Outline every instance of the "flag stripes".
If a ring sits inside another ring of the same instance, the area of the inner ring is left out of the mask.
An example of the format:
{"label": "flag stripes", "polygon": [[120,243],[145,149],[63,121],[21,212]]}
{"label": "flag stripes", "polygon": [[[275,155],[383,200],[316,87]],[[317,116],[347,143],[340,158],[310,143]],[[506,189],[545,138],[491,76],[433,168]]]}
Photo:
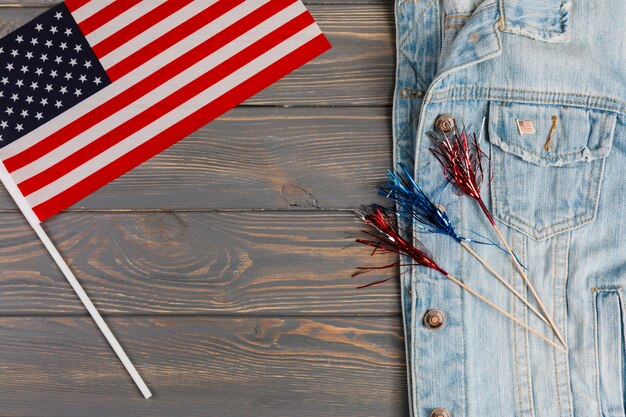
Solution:
{"label": "flag stripes", "polygon": [[[116,114],[101,121],[112,109],[107,105],[99,107],[94,113],[100,118],[88,120],[79,120],[74,124],[77,129],[84,129],[84,126],[92,126],[71,140],[69,133],[61,131],[49,137],[42,145],[53,144],[53,137],[66,142],[47,153],[45,158],[41,158],[11,173],[25,196],[36,191],[46,184],[71,171],[124,138],[195,97],[204,85],[208,87],[239,67],[243,63],[250,61],[263,52],[265,37],[251,45],[251,40],[266,36],[272,43],[292,32],[293,28],[300,30],[313,23],[311,16],[304,13],[304,6],[299,2],[295,2],[266,24],[257,26],[244,37],[237,37],[256,21],[263,12],[272,16],[275,10],[256,9],[250,16],[249,23],[242,20],[235,26],[231,26],[210,40],[211,46],[228,45],[228,50],[210,54],[185,71],[163,83],[157,79],[155,84],[160,86],[141,99],[141,103],[133,103]],[[285,25],[279,26],[283,19],[298,17]],[[46,149],[46,146],[38,146],[37,150]],[[115,98],[116,102],[124,102],[123,99]],[[274,6],[278,3],[270,3],[265,6]],[[227,40],[216,39],[220,35]],[[231,38],[236,38],[233,42],[227,43]],[[189,54],[196,58],[193,50]],[[279,32],[269,33],[279,28]],[[211,52],[203,48],[203,52]],[[107,132],[113,125],[115,128]]]}
{"label": "flag stripes", "polygon": [[186,136],[329,48],[329,44],[300,0],[257,0],[133,1],[123,2],[70,0],[67,5],[113,83],[72,108],[0,150],[0,158],[37,216],[42,221],[72,204]]}
{"label": "flag stripes", "polygon": [[[173,54],[165,56],[172,60],[160,68],[158,63],[151,61],[136,72],[96,94],[84,101],[82,106],[73,108],[58,117],[56,123],[48,123],[1,150],[0,157],[6,158],[4,163],[19,184],[29,172],[38,173],[37,165],[28,166],[46,155],[46,161],[54,161],[54,155],[49,153],[80,135],[78,141],[83,137],[90,137],[113,123],[117,123],[155,104],[180,87],[190,82],[197,76],[229,56],[240,43],[253,40],[255,34],[272,24],[272,20],[231,46],[229,42],[237,38],[287,4],[292,3],[286,13],[277,17],[292,17],[296,14],[305,12],[304,6],[294,0],[266,2],[261,8],[246,2],[231,13],[211,22],[194,38],[198,44],[187,43],[170,49]],[[218,49],[222,49],[217,57],[204,58]],[[249,13],[244,18],[240,17],[245,13]]]}
{"label": "flag stripes", "polygon": [[88,18],[80,22],[77,21],[84,35],[88,35],[97,29],[103,26],[114,19],[115,19],[133,7],[141,2],[141,0],[125,0],[123,1],[116,1],[99,10]]}
{"label": "flag stripes", "polygon": [[228,94],[200,109],[124,155],[124,157],[113,161],[108,165],[88,176],[79,182],[34,208],[34,212],[41,221],[57,213],[95,191],[151,157],[166,149],[179,140],[182,135],[187,136],[243,101],[260,91],[327,50],[329,46],[327,39],[322,34],[318,34],[315,38],[282,58],[231,90]]}

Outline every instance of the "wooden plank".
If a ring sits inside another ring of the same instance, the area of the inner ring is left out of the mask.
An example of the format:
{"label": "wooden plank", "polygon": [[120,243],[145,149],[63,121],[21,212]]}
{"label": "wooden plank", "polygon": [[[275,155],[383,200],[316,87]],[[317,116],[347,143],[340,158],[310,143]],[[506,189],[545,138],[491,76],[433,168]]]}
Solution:
{"label": "wooden plank", "polygon": [[[312,4],[307,6],[333,45],[332,49],[248,101],[247,104],[262,105],[310,105],[321,106],[352,105],[391,105],[395,61],[393,4],[390,0],[370,3],[334,5],[330,4]],[[43,9],[36,7],[10,7],[2,10],[0,21],[0,35],[9,33],[41,13]]]}
{"label": "wooden plank", "polygon": [[[235,109],[179,143],[75,205],[74,209],[102,210],[115,209],[183,209],[258,208],[279,209],[347,208],[371,201],[383,202],[376,194],[375,186],[384,180],[387,168],[391,166],[391,139],[390,110],[386,108],[339,109],[319,108],[314,109],[294,108],[246,108]],[[4,188],[0,186],[0,209],[14,209],[14,205]]]}
{"label": "wooden plank", "polygon": [[328,319],[292,318],[156,318],[134,317],[108,320],[154,393],[153,400],[142,399],[88,318],[0,318],[0,408],[4,417],[163,416],[196,416],[244,417],[282,416],[341,417],[362,416],[392,417],[408,415],[402,331],[399,318]]}
{"label": "wooden plank", "polygon": [[[204,314],[209,315],[242,314],[398,314],[400,310],[397,281],[360,290],[356,286],[394,275],[396,271],[391,269],[354,278],[350,276],[358,265],[383,265],[393,262],[393,257],[385,255],[371,257],[368,248],[352,243],[361,228],[349,212],[262,212],[203,213],[156,212],[152,213],[65,213],[47,222],[47,229],[102,313],[111,314]],[[5,213],[0,218],[0,315],[34,314],[85,314],[75,295],[19,213]]]}

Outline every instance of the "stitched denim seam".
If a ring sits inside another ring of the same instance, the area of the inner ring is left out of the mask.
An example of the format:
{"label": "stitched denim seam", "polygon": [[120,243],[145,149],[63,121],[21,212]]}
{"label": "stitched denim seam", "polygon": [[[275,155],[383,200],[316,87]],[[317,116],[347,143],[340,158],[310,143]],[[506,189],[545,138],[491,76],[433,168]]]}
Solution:
{"label": "stitched denim seam", "polygon": [[468,18],[473,14],[471,13],[456,13],[454,14],[450,14],[444,17],[444,20],[450,20],[457,19]]}
{"label": "stitched denim seam", "polygon": [[[589,95],[573,93],[560,93],[531,90],[510,89],[502,88],[466,87],[456,87],[445,90],[430,93],[430,102],[434,103],[458,99],[476,99],[495,100],[515,102],[537,103],[540,104],[567,105],[620,113],[626,113],[626,103],[616,99],[595,95]],[[512,98],[501,95],[491,95],[493,94],[479,95],[485,91],[489,92],[494,90],[504,93],[509,92],[527,94],[542,94],[547,95],[551,94],[557,98],[542,98],[534,97]],[[583,102],[582,99],[591,100],[600,100],[608,102],[615,103],[616,106],[612,106],[593,103]],[[458,94],[446,95],[459,90],[467,90],[462,94]],[[558,96],[571,97],[577,97],[581,100],[567,99],[561,98]]]}
{"label": "stitched denim seam", "polygon": [[[522,333],[524,333],[525,354],[526,360],[526,371],[527,375],[526,379],[527,383],[527,390],[528,398],[530,409],[530,415],[533,416],[535,415],[535,409],[534,398],[532,395],[532,384],[533,386],[532,375],[530,369],[529,341],[530,333],[526,330]],[[527,246],[524,237],[520,235],[520,241],[521,255],[524,263],[528,265],[527,254]],[[528,321],[527,310],[523,310],[524,318],[527,323]]]}
{"label": "stitched denim seam", "polygon": [[[569,219],[562,220],[558,222],[555,222],[540,229],[538,229],[511,213],[505,205],[506,200],[502,206],[502,211],[511,218],[528,227],[540,233],[555,226],[575,220],[582,219],[571,225],[556,230],[550,234],[541,238],[544,239],[553,236],[568,229],[577,227],[594,219],[595,213],[595,209],[591,216],[586,212],[580,214]],[[587,193],[586,198],[588,199],[591,193],[593,181],[589,181],[589,186],[587,189]],[[594,208],[597,203],[597,197],[594,201]],[[594,161],[594,165],[597,165],[596,162],[604,162],[599,160],[600,161]],[[503,220],[505,223],[510,224]]]}
{"label": "stitched denim seam", "polygon": [[[463,391],[464,395],[463,402],[465,406],[465,415],[469,417],[468,385],[469,385],[467,368],[468,368],[467,360],[464,360],[464,376],[463,380],[464,384]],[[461,329],[462,345],[461,343],[462,349],[461,353],[463,358],[467,358],[466,352],[467,350],[465,335],[465,314],[460,314],[462,323]],[[465,291],[461,291],[460,301],[461,303],[461,311],[464,312],[466,299],[465,298]],[[463,265],[467,260],[466,255],[464,250],[461,256],[461,264]]]}
{"label": "stitched denim seam", "polygon": [[[568,256],[571,238],[571,232],[563,236],[564,241],[563,252],[563,269],[562,292],[562,326],[563,336],[567,342],[568,339],[567,310],[567,289],[569,274],[568,275],[569,262],[569,258]],[[564,365],[566,365],[562,368],[565,384],[565,389],[568,401],[566,405],[569,411],[570,417],[573,417],[573,408],[571,396],[571,383],[569,370],[569,351],[565,352]]]}
{"label": "stitched denim seam", "polygon": [[[532,99],[524,99],[529,103],[570,105],[584,107],[591,109],[609,111],[613,112],[626,113],[626,104],[624,104],[624,109],[616,109],[612,107],[602,106],[591,104],[578,103],[578,102],[562,100],[533,99]],[[449,96],[441,99],[434,99],[430,102],[440,102],[459,99],[462,100],[470,100],[477,99],[477,97],[471,96],[466,94],[466,95]],[[487,100],[516,101],[522,101],[520,100],[512,100],[504,96],[498,96],[488,95],[490,96],[479,97]]]}
{"label": "stitched denim seam", "polygon": [[614,102],[618,104],[626,104],[626,102],[606,96],[585,94],[581,93],[563,92],[559,92],[544,90],[534,90],[511,88],[495,87],[457,86],[442,90],[437,90],[430,93],[433,95],[440,95],[451,91],[462,90],[485,90],[507,91],[525,93],[553,94],[566,96],[570,96],[601,99]]}
{"label": "stitched denim seam", "polygon": [[[586,200],[589,200],[592,192],[593,184],[598,182],[596,195],[593,201],[591,214],[587,211],[571,218],[552,223],[544,227],[539,229],[528,223],[512,213],[509,208],[499,185],[501,181],[494,179],[492,182],[495,196],[494,206],[501,209],[500,215],[496,209],[494,214],[499,220],[511,227],[516,228],[518,227],[504,217],[504,215],[535,232],[534,236],[539,239],[545,239],[556,235],[566,230],[575,228],[592,220],[596,214],[600,190],[602,168],[604,164],[604,158],[590,162],[595,167],[597,179],[590,178],[587,189]],[[567,223],[574,221],[577,222],[555,230],[545,236],[541,236],[541,233],[556,226]],[[503,158],[499,158],[499,178],[501,179],[503,174]],[[496,115],[496,127],[498,124],[499,112]],[[596,169],[598,164],[600,164],[600,169]],[[594,170],[592,166],[592,172],[592,176]]]}
{"label": "stitched denim seam", "polygon": [[[565,154],[561,154],[545,157],[538,153],[517,144],[504,140],[498,136],[498,142],[505,143],[509,146],[519,150],[537,157],[543,160],[561,159],[576,155],[581,153],[581,150],[570,152]],[[609,114],[604,112],[604,118],[601,124],[601,130],[599,135],[601,138],[605,137],[607,131],[607,127],[611,124],[609,118]],[[577,161],[572,161],[568,163],[579,162]],[[579,161],[583,160],[582,156]],[[498,123],[500,118],[498,117]],[[498,127],[499,123],[496,125]],[[497,136],[497,129],[496,134]]]}
{"label": "stitched denim seam", "polygon": [[[516,383],[516,392],[518,407],[520,414],[522,411],[521,388],[521,378],[519,368],[519,349],[517,339],[517,326],[513,326],[514,351],[515,363]],[[513,304],[513,316],[517,317],[517,301],[514,300],[512,304]],[[514,251],[514,240],[512,244]]]}
{"label": "stitched denim seam", "polygon": [[[398,45],[401,46],[397,49],[402,52],[400,47],[404,45],[409,37],[414,31],[417,26],[415,23],[414,23],[410,29],[406,33],[404,37],[400,40],[399,39]],[[421,18],[430,7],[434,0],[428,0],[419,14],[413,18],[413,22],[416,22]],[[418,3],[422,0],[418,0],[414,3]],[[405,0],[405,1],[403,3],[407,1]]]}
{"label": "stitched denim seam", "polygon": [[[515,365],[516,394],[517,397],[518,409],[521,414],[522,411],[522,405],[521,380],[519,358],[520,353],[518,343],[518,326],[513,326],[514,353]],[[514,299],[512,304],[513,310],[513,316],[517,318],[517,301]],[[512,239],[511,244],[512,249],[515,253],[516,250],[515,245],[515,239]]]}
{"label": "stitched denim seam", "polygon": [[592,287],[591,291],[592,295],[593,321],[593,336],[594,344],[593,342],[594,354],[594,367],[596,383],[595,384],[595,388],[598,411],[598,416],[602,417],[599,388],[600,384],[599,373],[599,364],[598,341],[598,334],[597,311],[597,298],[596,289]]}
{"label": "stitched denim seam", "polygon": [[[623,300],[622,287],[620,286],[606,286],[604,287],[597,287],[591,288],[593,305],[594,323],[594,352],[596,361],[595,362],[596,384],[596,392],[598,404],[598,412],[600,417],[602,416],[602,404],[600,396],[600,382],[599,353],[598,348],[600,343],[598,336],[599,325],[597,319],[598,310],[597,299],[598,293],[606,292],[607,293],[616,293],[620,302],[620,306],[623,311],[623,305],[622,298]],[[624,324],[620,322],[620,327]]]}
{"label": "stitched denim seam", "polygon": [[[596,215],[598,202],[602,180],[602,175],[605,157],[591,162],[592,166],[589,176],[587,191],[585,201],[593,200],[591,207],[591,214],[588,207],[584,207],[582,213],[573,217],[549,224],[542,228],[537,228],[519,217],[512,212],[505,197],[498,186],[501,182],[504,164],[503,157],[499,157],[499,180],[492,181],[496,186],[496,194],[498,198],[493,204],[502,211],[499,215],[497,209],[494,215],[506,224],[512,227],[517,228],[503,216],[505,216],[515,221],[533,231],[532,235],[538,239],[544,239],[558,234],[566,230],[575,228],[594,219]],[[604,120],[601,124],[600,136],[604,137],[610,124],[609,115],[605,113]],[[496,111],[496,117],[495,122],[496,130],[494,134],[497,136],[497,127],[500,126],[501,111]],[[553,231],[546,236],[542,236],[542,233],[549,229],[551,229],[563,224],[568,225]],[[596,188],[595,198],[592,198],[593,188]],[[501,150],[506,155],[511,153]],[[498,145],[491,145],[496,146],[501,149]],[[598,170],[598,163],[600,166]]]}
{"label": "stitched denim seam", "polygon": [[[557,315],[556,307],[557,305],[557,299],[556,295],[557,291],[557,282],[558,278],[557,265],[557,258],[559,235],[552,240],[552,278],[553,282],[552,291],[552,299],[555,319]],[[555,388],[557,396],[558,412],[558,416],[563,416],[561,393],[560,392],[559,373],[559,369],[557,357],[557,350],[552,348],[555,379]],[[552,340],[555,341],[554,332],[552,332]],[[556,322],[556,324],[558,328],[560,323]]]}

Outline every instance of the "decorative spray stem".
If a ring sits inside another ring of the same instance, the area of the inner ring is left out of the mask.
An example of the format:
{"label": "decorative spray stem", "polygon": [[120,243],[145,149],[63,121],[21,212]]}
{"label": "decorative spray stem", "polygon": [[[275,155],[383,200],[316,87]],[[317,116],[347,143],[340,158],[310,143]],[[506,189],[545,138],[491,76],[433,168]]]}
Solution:
{"label": "decorative spray stem", "polygon": [[357,239],[358,242],[374,248],[380,251],[397,253],[410,257],[416,266],[423,266],[435,270],[492,308],[526,329],[557,349],[564,350],[564,348],[511,314],[486,298],[475,290],[450,274],[438,265],[433,259],[425,247],[417,240],[418,247],[406,241],[398,232],[397,223],[393,214],[378,206],[364,206],[356,211],[358,219],[375,229],[375,233],[365,232],[373,239]]}
{"label": "decorative spray stem", "polygon": [[549,312],[541,300],[520,263],[514,254],[485,204],[480,194],[480,186],[484,176],[482,160],[485,155],[480,148],[478,140],[474,133],[469,141],[468,136],[464,130],[460,135],[455,133],[452,140],[447,136],[439,138],[432,131],[429,135],[433,141],[435,146],[430,149],[441,165],[446,179],[455,185],[459,191],[476,201],[494,229],[504,247],[510,256],[516,268],[527,285],[554,332],[565,348],[567,348],[566,343],[555,324]]}
{"label": "decorative spray stem", "polygon": [[404,164],[400,163],[398,173],[388,172],[389,181],[378,188],[380,193],[396,203],[403,210],[410,214],[416,226],[430,233],[435,233],[449,236],[459,243],[462,247],[475,258],[497,279],[531,310],[534,314],[551,327],[549,322],[534,306],[467,244],[471,240],[458,234],[455,230],[451,221],[442,207],[434,204],[413,178]]}

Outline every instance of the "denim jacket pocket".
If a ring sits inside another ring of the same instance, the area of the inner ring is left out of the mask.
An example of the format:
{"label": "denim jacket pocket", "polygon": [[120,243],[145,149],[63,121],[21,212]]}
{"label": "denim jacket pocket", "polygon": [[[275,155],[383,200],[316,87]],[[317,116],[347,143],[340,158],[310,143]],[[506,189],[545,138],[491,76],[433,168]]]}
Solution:
{"label": "denim jacket pocket", "polygon": [[591,109],[551,105],[539,105],[515,103],[491,102],[489,109],[488,134],[491,145],[491,164],[492,168],[491,193],[493,216],[499,220],[537,240],[544,239],[591,222],[595,218],[602,179],[605,158],[609,155],[612,145],[616,118],[615,114]]}
{"label": "denim jacket pocket", "polygon": [[508,32],[522,35],[530,38],[552,43],[563,42],[567,42],[571,39],[570,32],[570,21],[569,14],[571,6],[571,0],[499,0],[500,15],[501,17],[499,29],[504,32]]}
{"label": "denim jacket pocket", "polygon": [[620,288],[597,288],[592,290],[595,309],[594,316],[595,332],[594,336],[595,342],[595,351],[597,390],[601,413],[602,417],[626,416],[625,407],[624,375],[625,369],[624,310]]}

